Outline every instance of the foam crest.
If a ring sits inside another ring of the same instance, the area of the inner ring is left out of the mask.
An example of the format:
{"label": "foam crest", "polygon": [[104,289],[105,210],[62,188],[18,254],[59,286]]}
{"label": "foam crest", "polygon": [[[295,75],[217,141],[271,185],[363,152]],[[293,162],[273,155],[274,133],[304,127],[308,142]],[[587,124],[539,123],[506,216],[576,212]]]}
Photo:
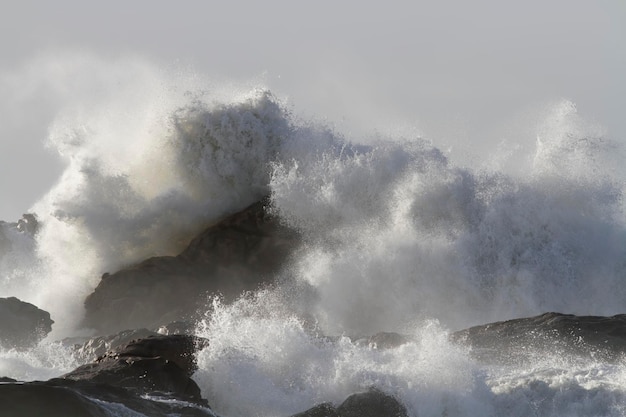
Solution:
{"label": "foam crest", "polygon": [[[58,85],[55,90],[62,91],[62,110],[51,126],[48,142],[65,159],[66,167],[57,184],[34,207],[42,226],[36,237],[36,249],[26,248],[24,252],[37,261],[15,268],[33,290],[25,299],[51,312],[56,322],[54,332],[67,333],[82,316],[82,300],[97,284],[101,273],[115,270],[151,256],[176,254],[203,228],[225,215],[247,206],[268,193],[270,162],[280,155],[305,144],[286,144],[292,136],[292,123],[288,111],[268,91],[256,89],[243,94],[239,90],[226,88],[208,93],[202,80],[157,70],[140,61],[109,63],[83,58],[72,76],[55,77],[55,81],[77,90],[74,96]],[[53,73],[59,70],[45,60]]]}
{"label": "foam crest", "polygon": [[624,249],[626,245],[622,181],[616,171],[599,171],[601,162],[591,169],[585,161],[597,162],[620,149],[604,137],[591,136],[572,107],[562,103],[547,117],[536,159],[535,170],[523,178],[510,177],[499,172],[480,171],[452,166],[438,150],[422,140],[378,144],[358,152],[326,153],[311,161],[276,164],[271,181],[274,208],[288,223],[304,232],[308,244],[290,272],[295,279],[310,284],[320,296],[310,309],[326,331],[335,332],[347,329],[365,333],[400,329],[412,320],[435,317],[452,328],[551,311],[605,315],[620,313],[626,294],[619,283],[624,272]]}
{"label": "foam crest", "polygon": [[529,415],[546,416],[566,415],[571,416],[588,416],[592,415],[611,416],[624,416],[626,393],[623,388],[626,374],[623,366],[615,365],[595,364],[575,365],[569,364],[564,367],[553,364],[544,368],[525,370],[516,370],[506,369],[496,370],[487,380],[492,392],[494,409],[512,416],[525,416]]}

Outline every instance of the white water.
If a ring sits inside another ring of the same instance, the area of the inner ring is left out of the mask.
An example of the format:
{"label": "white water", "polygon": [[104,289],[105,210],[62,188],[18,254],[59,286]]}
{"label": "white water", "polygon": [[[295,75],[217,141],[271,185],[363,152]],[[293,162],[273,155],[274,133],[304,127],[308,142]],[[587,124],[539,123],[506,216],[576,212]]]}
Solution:
{"label": "white water", "polygon": [[[623,196],[622,147],[577,113],[574,103],[559,99],[532,128],[536,134],[516,150],[495,149],[477,161],[451,160],[437,145],[418,137],[372,136],[361,144],[345,142],[341,134],[317,122],[298,119],[286,104],[261,88],[245,91],[205,85],[199,78],[169,75],[138,63],[134,65],[108,64],[105,77],[87,77],[97,90],[62,108],[50,130],[49,144],[63,155],[66,169],[56,185],[33,208],[43,226],[34,240],[7,227],[12,247],[0,260],[0,296],[16,296],[49,311],[56,322],[50,340],[90,332],[78,327],[84,298],[97,284],[101,274],[150,256],[176,253],[201,227],[270,193],[274,210],[287,224],[302,231],[307,244],[279,277],[280,284],[229,306],[216,303],[197,329],[212,345],[200,354],[197,381],[214,409],[225,416],[286,416],[325,401],[339,403],[350,394],[374,385],[399,397],[414,416],[626,415],[626,368],[622,365],[572,363],[557,354],[532,368],[486,367],[474,362],[466,351],[447,342],[447,332],[476,324],[555,311],[566,313],[608,315],[625,312],[626,291],[621,284],[626,274],[626,227]],[[66,351],[47,341],[31,353],[1,352],[0,374],[27,380],[49,378],[75,367]],[[398,331],[412,336],[414,341],[395,349],[379,350],[357,345],[344,336],[370,335],[380,331]],[[318,336],[339,336],[334,343]]]}

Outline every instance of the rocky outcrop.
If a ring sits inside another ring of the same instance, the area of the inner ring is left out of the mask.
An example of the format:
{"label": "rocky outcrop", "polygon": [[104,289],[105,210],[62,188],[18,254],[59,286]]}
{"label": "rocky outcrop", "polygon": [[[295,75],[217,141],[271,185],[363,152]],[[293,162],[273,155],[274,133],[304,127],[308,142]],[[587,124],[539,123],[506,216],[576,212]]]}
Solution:
{"label": "rocky outcrop", "polygon": [[214,416],[207,403],[201,396],[199,387],[190,377],[196,369],[195,352],[207,344],[208,340],[192,336],[176,335],[172,336],[154,336],[129,342],[108,352],[91,363],[84,365],[61,377],[43,382],[39,381],[22,383],[9,379],[0,380],[0,409],[4,415],[17,416],[111,416],[111,410],[116,410],[122,415],[135,415],[134,412],[149,416],[162,417],[174,415],[188,417]]}
{"label": "rocky outcrop", "polygon": [[626,354],[626,314],[609,317],[593,316],[579,316],[556,313],[547,313],[534,317],[517,319],[477,326],[451,334],[452,341],[466,344],[471,347],[472,354],[481,361],[503,363],[516,363],[521,364],[534,361],[546,355],[555,354],[570,357],[613,362],[623,359]]}
{"label": "rocky outcrop", "polygon": [[52,329],[53,320],[51,320],[49,313],[40,309],[34,305],[20,300],[14,297],[0,298],[0,347],[7,348],[26,349],[35,345],[45,337]]}
{"label": "rocky outcrop", "polygon": [[82,366],[63,376],[65,380],[86,381],[125,388],[139,395],[157,395],[168,396],[205,405],[198,386],[190,377],[196,369],[195,360],[195,350],[207,343],[206,339],[184,335],[175,335],[171,336],[152,336],[144,339],[136,340],[108,352],[91,363]]}
{"label": "rocky outcrop", "polygon": [[332,404],[328,403],[321,404],[301,413],[291,416],[294,417],[408,417],[407,409],[395,398],[377,389],[368,390],[370,391],[354,394],[348,397],[340,406],[335,408]]}
{"label": "rocky outcrop", "polygon": [[63,344],[73,348],[73,355],[80,363],[91,362],[111,351],[117,350],[136,340],[159,335],[159,333],[146,329],[135,329],[131,330],[125,330],[112,335],[103,336],[99,336],[87,339],[83,338],[77,339],[64,339]]}
{"label": "rocky outcrop", "polygon": [[278,219],[266,210],[267,201],[263,200],[211,226],[194,239],[182,253],[173,257],[155,257],[113,274],[104,274],[101,281],[93,293],[85,301],[86,315],[83,324],[104,334],[130,328],[153,328],[165,323],[192,318],[199,307],[205,305],[210,294],[221,294],[227,301],[238,297],[242,292],[253,290],[272,281],[275,274],[285,263],[287,259],[299,242],[299,238],[296,233],[280,224]]}
{"label": "rocky outcrop", "polygon": [[113,415],[133,416],[138,415],[154,417],[202,417],[215,416],[209,407],[197,404],[177,401],[163,401],[139,396],[126,389],[109,385],[94,383],[87,381],[76,381],[65,379],[54,379],[47,381],[22,382],[0,384],[0,408],[3,416],[22,417],[44,416],[49,417],[109,417]]}

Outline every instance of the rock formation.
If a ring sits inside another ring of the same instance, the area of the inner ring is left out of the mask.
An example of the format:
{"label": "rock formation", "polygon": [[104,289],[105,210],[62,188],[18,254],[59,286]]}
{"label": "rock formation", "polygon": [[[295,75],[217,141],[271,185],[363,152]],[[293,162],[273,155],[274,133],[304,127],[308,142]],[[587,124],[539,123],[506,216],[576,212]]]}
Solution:
{"label": "rock formation", "polygon": [[299,243],[298,234],[280,224],[277,218],[266,212],[266,201],[260,201],[208,228],[193,240],[184,251],[177,256],[154,257],[129,268],[110,274],[104,274],[98,286],[85,302],[86,314],[84,325],[106,334],[129,328],[156,327],[164,323],[192,318],[196,311],[207,302],[209,295],[220,294],[228,301],[237,297],[245,291],[253,290],[264,284],[271,282],[273,276],[285,263],[290,254]]}
{"label": "rock formation", "polygon": [[293,417],[408,417],[407,409],[395,398],[376,389],[372,389],[366,392],[357,393],[350,396],[338,407],[335,408],[331,403],[323,403],[303,412],[292,416]]}
{"label": "rock formation", "polygon": [[131,342],[107,353],[93,362],[80,367],[62,377],[43,382],[39,381],[22,383],[7,379],[0,387],[0,411],[13,417],[30,416],[110,416],[112,406],[124,415],[136,413],[157,417],[176,415],[186,417],[214,416],[207,403],[201,396],[199,387],[190,377],[195,370],[195,352],[209,341],[191,336],[177,335],[149,337]]}
{"label": "rock formation", "polygon": [[203,404],[198,386],[190,377],[196,369],[194,355],[197,347],[204,345],[208,341],[193,336],[181,335],[171,336],[154,336],[134,341],[111,351],[98,358],[94,362],[84,365],[65,375],[61,378],[73,380],[84,380],[97,383],[101,383],[128,389],[139,395],[168,395],[176,398]]}
{"label": "rock formation", "polygon": [[32,304],[20,300],[14,297],[0,298],[0,347],[7,348],[25,349],[34,346],[46,336],[52,329],[53,320],[51,320],[49,313],[36,307]]}
{"label": "rock formation", "polygon": [[533,361],[546,354],[555,353],[569,357],[614,362],[623,358],[626,353],[626,315],[618,315],[610,317],[590,316],[579,316],[556,313],[547,313],[535,317],[523,318],[477,326],[451,334],[452,340],[469,345],[472,349],[472,354],[481,361],[505,363],[524,363]]}

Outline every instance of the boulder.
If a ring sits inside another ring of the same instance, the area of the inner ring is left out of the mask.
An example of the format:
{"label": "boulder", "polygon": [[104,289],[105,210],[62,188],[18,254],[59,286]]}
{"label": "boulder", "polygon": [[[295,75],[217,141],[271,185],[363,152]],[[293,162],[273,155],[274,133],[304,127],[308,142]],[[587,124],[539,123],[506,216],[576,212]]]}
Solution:
{"label": "boulder", "polygon": [[84,381],[124,388],[138,395],[160,395],[204,405],[207,403],[202,399],[199,387],[190,377],[196,369],[195,356],[196,349],[206,345],[208,340],[197,337],[184,335],[164,336],[160,335],[132,341],[109,352],[98,358],[94,362],[81,366],[61,378],[69,380]]}
{"label": "boulder", "polygon": [[101,334],[113,333],[128,328],[155,328],[164,323],[192,319],[199,307],[205,307],[210,295],[221,294],[227,303],[246,291],[254,290],[271,282],[276,273],[285,263],[289,255],[299,243],[299,237],[296,232],[281,225],[278,219],[266,210],[267,199],[252,205],[240,212],[230,216],[210,227],[193,239],[186,249],[177,256],[154,257],[112,274],[104,274],[98,286],[85,300],[86,315],[83,324],[87,327],[95,329]]}
{"label": "boulder", "polygon": [[408,413],[405,407],[394,397],[387,394],[377,389],[370,389],[369,391],[355,394],[348,397],[339,407],[335,408],[329,403],[323,403],[301,413],[291,416],[294,417],[408,417]]}
{"label": "boulder", "polygon": [[20,350],[29,348],[39,343],[52,329],[53,320],[51,320],[49,313],[40,309],[34,305],[20,300],[14,297],[0,298],[0,346],[4,348],[14,348]]}
{"label": "boulder", "polygon": [[199,417],[214,416],[207,403],[200,395],[200,389],[190,377],[196,368],[195,359],[196,350],[206,345],[207,340],[191,336],[154,336],[129,342],[108,352],[94,362],[80,367],[64,376],[46,381],[19,382],[9,378],[0,378],[0,414],[15,417],[45,416],[50,417],[93,417],[117,415],[142,415],[154,417]]}
{"label": "boulder", "polygon": [[134,329],[132,330],[125,330],[112,335],[95,337],[87,339],[82,338],[78,340],[76,339],[67,339],[63,341],[66,346],[71,346],[74,351],[74,357],[80,362],[91,362],[111,351],[122,348],[131,342],[152,336],[158,336],[159,333],[145,329]]}
{"label": "boulder", "polygon": [[20,384],[0,384],[0,408],[5,415],[13,417],[29,417],[33,416],[64,417],[68,416],[77,417],[105,417],[109,416],[105,409],[79,392],[64,387],[41,382],[33,382]]}
{"label": "boulder", "polygon": [[0,384],[0,408],[3,416],[22,417],[44,416],[49,417],[109,417],[113,415],[163,417],[177,416],[182,417],[215,417],[209,407],[182,401],[163,401],[139,396],[127,389],[85,381],[76,381],[65,379],[53,379],[45,382],[38,381],[21,383],[10,383]]}
{"label": "boulder", "polygon": [[329,403],[322,403],[315,406],[310,409],[300,413],[290,416],[293,417],[338,417],[337,410],[333,404]]}
{"label": "boulder", "polygon": [[597,316],[580,316],[555,313],[546,313],[539,316],[510,320],[472,327],[452,334],[451,338],[454,342],[463,343],[469,346],[474,357],[485,362],[516,364],[524,364],[554,354],[577,358],[614,362],[622,360],[626,351],[626,314],[609,317]]}

